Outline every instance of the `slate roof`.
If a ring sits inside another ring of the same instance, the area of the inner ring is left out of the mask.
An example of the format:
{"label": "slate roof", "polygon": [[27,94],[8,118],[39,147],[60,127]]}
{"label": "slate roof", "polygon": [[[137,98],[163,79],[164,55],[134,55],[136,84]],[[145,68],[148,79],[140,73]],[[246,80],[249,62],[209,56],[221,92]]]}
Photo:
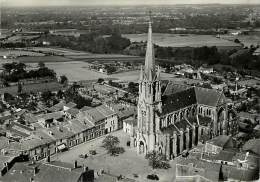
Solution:
{"label": "slate roof", "polygon": [[220,153],[216,155],[215,159],[218,160],[230,162],[234,161],[233,160],[233,158],[236,154],[236,152],[228,150],[229,151],[224,150],[222,150],[219,152]]}
{"label": "slate roof", "polygon": [[133,124],[133,126],[136,126],[137,124],[137,119],[136,119],[132,117],[128,118],[123,121],[128,124]]}
{"label": "slate roof", "polygon": [[91,123],[85,123],[87,122],[84,123],[76,119],[74,120],[72,120],[68,122],[68,124],[63,127],[65,127],[69,130],[73,132],[74,133],[80,133],[93,126],[94,125],[89,124]]}
{"label": "slate roof", "polygon": [[172,112],[191,105],[194,104],[198,104],[212,106],[214,107],[225,103],[226,99],[223,93],[219,91],[214,89],[210,89],[199,87],[192,87],[187,85],[183,85],[172,83],[174,82],[169,82],[164,93],[162,97],[163,106],[163,110],[162,115]]}
{"label": "slate roof", "polygon": [[82,111],[82,112],[87,120],[93,123],[96,123],[103,120],[108,117],[114,114],[116,114],[116,112],[111,110],[110,108],[104,105],[102,105],[100,106],[86,110],[87,111]]}
{"label": "slate roof", "polygon": [[213,145],[221,147],[225,147],[225,146],[228,142],[231,138],[232,140],[231,136],[224,135],[220,135],[206,142],[211,144]]}
{"label": "slate roof", "polygon": [[51,113],[43,114],[36,116],[38,119],[38,120],[41,119],[47,120],[52,119],[59,119],[63,117],[64,113],[60,111],[55,112]]}
{"label": "slate roof", "polygon": [[167,113],[172,113],[170,112],[176,111],[182,108],[187,107],[191,105],[196,104],[196,96],[193,88],[189,88],[189,89],[181,91],[182,92],[177,92],[171,95],[167,95],[162,96],[162,104],[163,102],[162,113],[163,115]]}
{"label": "slate roof", "polygon": [[76,108],[71,108],[66,111],[66,112],[73,116],[76,116],[79,112],[80,111]]}
{"label": "slate roof", "polygon": [[33,123],[37,122],[37,117],[34,115],[30,113],[28,113],[24,115],[24,120],[29,123]]}
{"label": "slate roof", "polygon": [[3,136],[0,136],[0,150],[6,148],[9,144],[9,139]]}
{"label": "slate roof", "polygon": [[202,176],[213,181],[218,181],[219,179],[220,164],[209,162],[204,161],[193,158],[186,158],[184,161],[181,157],[180,160],[177,161],[177,164],[187,165],[192,164],[195,168],[206,169],[204,173]]}
{"label": "slate roof", "polygon": [[181,92],[190,88],[192,88],[192,86],[186,85],[178,84],[171,82],[170,81],[167,85],[167,86],[163,94],[164,95],[171,95],[178,92]]}
{"label": "slate roof", "polygon": [[54,139],[56,140],[68,138],[74,135],[74,133],[70,130],[68,128],[62,127],[50,127],[52,128],[47,128],[43,130],[46,133],[50,135],[48,136],[50,136]]}
{"label": "slate roof", "polygon": [[[34,164],[28,163],[15,163],[13,167],[9,170],[9,172],[2,177],[1,176],[1,180],[8,182],[29,182],[31,177],[34,181],[41,182],[71,182],[78,181],[83,172],[83,168],[81,168],[73,169],[73,165],[67,163],[59,162],[53,161],[55,162],[45,163],[38,163]],[[37,167],[37,172],[35,176],[34,174],[34,168]]]}
{"label": "slate roof", "polygon": [[196,99],[198,104],[213,106],[216,106],[223,103],[224,101],[225,97],[222,92],[219,91],[214,89],[210,89],[199,87],[194,87],[196,95]]}
{"label": "slate roof", "polygon": [[65,106],[69,108],[73,108],[77,106],[78,105],[73,102],[70,102],[64,105]]}
{"label": "slate roof", "polygon": [[260,139],[252,139],[248,141],[244,144],[243,149],[244,151],[248,151],[258,155],[259,157],[260,155]]}
{"label": "slate roof", "polygon": [[64,105],[65,105],[67,104],[63,101],[62,101],[58,103],[47,109],[50,110],[48,111],[55,112],[63,110]]}

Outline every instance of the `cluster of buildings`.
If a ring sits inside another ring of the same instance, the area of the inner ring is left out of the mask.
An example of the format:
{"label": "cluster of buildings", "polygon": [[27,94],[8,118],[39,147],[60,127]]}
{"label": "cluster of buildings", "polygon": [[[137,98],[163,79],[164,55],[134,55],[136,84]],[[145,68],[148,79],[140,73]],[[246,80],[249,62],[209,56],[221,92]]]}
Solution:
{"label": "cluster of buildings", "polygon": [[[94,171],[89,169],[85,166],[78,166],[77,161],[73,165],[50,160],[50,156],[67,150],[77,145],[121,129],[131,137],[130,145],[135,147],[138,154],[145,155],[152,151],[156,151],[166,156],[166,159],[176,159],[176,181],[204,181],[237,180],[251,181],[259,178],[259,144],[248,141],[242,148],[238,148],[238,141],[240,126],[238,119],[249,120],[256,125],[254,129],[260,132],[259,118],[256,112],[254,116],[236,112],[234,103],[227,98],[223,89],[213,89],[175,83],[171,81],[167,82],[165,90],[162,91],[161,69],[155,67],[155,61],[152,37],[152,27],[150,21],[149,26],[145,63],[144,67],[141,67],[139,82],[139,91],[137,107],[129,103],[118,101],[117,97],[124,97],[128,92],[103,83],[91,84],[90,88],[79,88],[78,93],[83,97],[92,99],[92,107],[87,106],[78,109],[76,104],[72,102],[67,103],[61,99],[59,103],[49,107],[44,107],[36,112],[31,112],[24,109],[19,109],[14,112],[3,112],[1,117],[0,146],[0,161],[3,165],[1,169],[1,179],[5,181],[54,181],[66,181],[89,182],[94,181]],[[187,65],[183,65],[178,68],[180,75],[191,74],[193,79],[201,80],[200,73],[208,75],[214,73],[213,68],[202,67],[195,71]],[[236,83],[236,89],[230,94],[242,96],[246,92],[244,87],[240,92]],[[33,162],[17,163],[21,161],[29,161]],[[46,161],[37,162],[45,158]]]}
{"label": "cluster of buildings", "polygon": [[152,28],[150,22],[149,26],[148,37],[145,61],[145,66],[141,70],[139,82],[139,95],[137,107],[137,122],[134,120],[128,120],[125,124],[124,130],[131,135],[132,141],[132,145],[136,147],[139,154],[146,154],[155,150],[163,154],[169,159],[171,159],[196,146],[201,139],[205,140],[210,139],[223,134],[226,135],[234,135],[238,132],[237,118],[236,114],[232,108],[228,106],[227,100],[223,92],[217,90],[191,86],[175,84],[171,82],[168,83],[164,92],[162,93],[161,85],[160,68],[156,70],[152,37]]}
{"label": "cluster of buildings", "polygon": [[259,154],[253,152],[252,147],[246,148],[243,147],[243,151],[236,149],[236,141],[230,136],[221,135],[208,141],[203,145],[190,152],[189,156],[183,157],[177,159],[176,170],[176,181],[186,181],[198,179],[202,181],[228,181],[232,180],[237,181],[237,180],[246,181],[257,181],[259,178],[259,169],[258,165],[259,161]]}
{"label": "cluster of buildings", "polygon": [[120,104],[105,104],[93,108],[89,107],[84,107],[80,110],[74,107],[77,105],[73,103],[65,103],[61,102],[51,107],[43,114],[34,114],[25,112],[19,116],[24,122],[24,124],[19,123],[17,118],[4,126],[6,131],[5,136],[2,137],[2,140],[11,145],[3,145],[1,149],[2,153],[7,155],[11,152],[15,151],[19,155],[24,155],[29,157],[29,159],[38,160],[62,151],[84,142],[112,132],[122,128],[123,126],[123,121],[129,117],[133,116],[135,112],[135,108],[132,106],[119,103]]}

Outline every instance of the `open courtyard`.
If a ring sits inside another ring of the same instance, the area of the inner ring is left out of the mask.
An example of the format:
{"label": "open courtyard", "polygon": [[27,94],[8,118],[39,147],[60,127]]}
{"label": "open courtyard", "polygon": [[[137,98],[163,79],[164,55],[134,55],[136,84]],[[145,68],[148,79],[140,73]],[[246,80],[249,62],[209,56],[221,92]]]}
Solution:
{"label": "open courtyard", "polygon": [[[175,161],[170,161],[171,166],[172,167],[166,170],[164,169],[157,169],[153,170],[148,164],[148,160],[142,155],[137,154],[136,148],[126,146],[127,141],[131,138],[121,130],[110,134],[118,137],[120,141],[120,146],[124,147],[125,153],[121,154],[117,156],[111,156],[102,146],[102,141],[105,137],[105,136],[89,141],[83,144],[77,146],[67,151],[53,156],[52,160],[58,160],[65,162],[73,163],[76,159],[80,165],[84,165],[83,164],[96,171],[102,170],[116,176],[122,175],[128,178],[136,180],[142,182],[149,181],[153,181],[147,179],[147,174],[157,174],[161,182],[169,182],[174,181],[175,173]],[[88,157],[85,159],[79,157],[80,154],[88,154]],[[96,150],[97,154],[92,156],[89,152],[91,150]]]}

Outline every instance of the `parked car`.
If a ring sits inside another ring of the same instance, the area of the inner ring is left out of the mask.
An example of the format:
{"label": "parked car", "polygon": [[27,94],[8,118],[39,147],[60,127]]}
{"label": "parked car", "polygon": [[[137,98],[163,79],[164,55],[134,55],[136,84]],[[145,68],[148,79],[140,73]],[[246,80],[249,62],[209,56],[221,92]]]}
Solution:
{"label": "parked car", "polygon": [[79,157],[85,159],[89,156],[86,154],[80,154]]}
{"label": "parked car", "polygon": [[155,174],[149,174],[151,175],[147,175],[147,179],[154,180],[159,180],[159,177]]}
{"label": "parked car", "polygon": [[189,153],[187,150],[184,150],[182,153],[182,157],[188,157]]}
{"label": "parked car", "polygon": [[92,155],[96,155],[97,154],[96,150],[91,150],[88,152]]}

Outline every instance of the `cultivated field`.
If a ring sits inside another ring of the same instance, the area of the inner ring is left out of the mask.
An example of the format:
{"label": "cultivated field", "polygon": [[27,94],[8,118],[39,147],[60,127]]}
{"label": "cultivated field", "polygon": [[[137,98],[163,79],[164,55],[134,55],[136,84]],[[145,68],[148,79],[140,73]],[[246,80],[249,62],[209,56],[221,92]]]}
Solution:
{"label": "cultivated field", "polygon": [[35,57],[31,56],[29,57],[20,57],[15,60],[16,61],[22,62],[25,63],[31,63],[46,62],[62,62],[73,61],[70,59],[65,57],[59,56],[49,56]]}
{"label": "cultivated field", "polygon": [[[160,46],[168,47],[191,47],[212,46],[219,46],[221,47],[226,46],[230,47],[233,46],[240,46],[240,45],[228,40],[221,39],[217,38],[213,35],[199,35],[187,34],[183,35],[177,34],[168,34],[154,33],[153,36],[154,43]],[[147,34],[125,34],[124,37],[128,38],[133,42],[137,42],[146,41],[147,39]]]}
{"label": "cultivated field", "polygon": [[34,56],[32,57],[44,56],[44,54],[40,53],[32,52],[30,51],[16,50],[0,49],[0,57],[7,56],[12,56],[16,57],[23,56]]}
{"label": "cultivated field", "polygon": [[46,66],[52,69],[56,72],[58,76],[61,75],[65,75],[68,77],[69,81],[91,80],[95,80],[99,78],[106,78],[107,76],[107,75],[90,70],[88,68],[89,63],[85,62],[77,61],[74,61],[70,62],[63,62],[57,63],[59,62],[46,63]]}
{"label": "cultivated field", "polygon": [[[140,73],[140,71],[131,71],[114,74],[108,75],[93,71],[88,69],[88,67],[89,63],[85,62],[78,61],[75,61],[71,62],[60,62],[46,63],[46,66],[52,69],[54,69],[58,76],[59,75],[66,75],[70,81],[92,80],[96,80],[99,78],[104,78],[115,79],[125,81],[138,81]],[[174,77],[174,75],[165,73],[161,73],[161,77],[169,79]],[[32,66],[36,66],[35,63],[33,64],[29,64]]]}
{"label": "cultivated field", "polygon": [[27,49],[27,50],[37,52],[41,52],[47,54],[52,53],[56,55],[68,56],[83,55],[89,55],[92,53],[88,53],[83,51],[79,51],[68,49],[56,47],[30,47],[28,48]]}
{"label": "cultivated field", "polygon": [[239,37],[238,35],[238,39],[245,45],[243,46],[250,47],[252,45],[256,46],[259,45],[260,45],[260,35],[240,35]]}
{"label": "cultivated field", "polygon": [[65,56],[72,59],[83,60],[89,61],[89,60],[93,61],[97,60],[101,61],[110,60],[124,60],[128,61],[129,59],[129,61],[134,60],[138,60],[141,58],[139,57],[126,55],[118,54],[88,54],[84,55],[73,55]]}
{"label": "cultivated field", "polygon": [[[57,91],[61,89],[62,89],[63,86],[60,84],[56,82],[50,82],[46,83],[41,83],[33,84],[23,85],[22,90],[27,93],[34,92],[52,91]],[[0,88],[0,94],[7,93],[14,95],[18,94],[18,87],[16,86],[9,86],[11,87]]]}

